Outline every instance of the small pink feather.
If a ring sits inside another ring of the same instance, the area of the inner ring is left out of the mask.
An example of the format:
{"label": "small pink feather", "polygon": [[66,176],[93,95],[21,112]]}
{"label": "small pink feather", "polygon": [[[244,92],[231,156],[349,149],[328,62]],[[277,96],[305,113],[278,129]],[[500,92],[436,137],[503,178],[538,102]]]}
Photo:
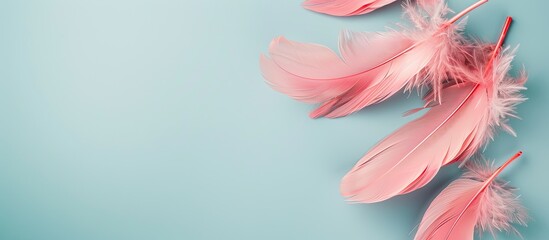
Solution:
{"label": "small pink feather", "polygon": [[[379,8],[394,2],[397,0],[306,0],[302,5],[307,9],[317,12],[335,16],[351,16],[365,14],[373,11]],[[444,0],[417,0],[418,4],[419,5],[425,8],[429,8]]]}
{"label": "small pink feather", "polygon": [[504,231],[513,232],[520,235],[513,226],[514,223],[525,226],[528,218],[525,210],[519,202],[513,188],[509,187],[506,182],[497,181],[496,178],[504,168],[520,156],[523,152],[518,152],[503,165],[495,170],[490,166],[469,163],[465,166],[469,169],[462,177],[454,181],[433,200],[423,217],[414,240],[473,240],[475,227],[483,231],[490,231],[494,236],[497,231]]}
{"label": "small pink feather", "polygon": [[[499,57],[498,53],[512,18],[508,18],[500,40],[493,51],[492,57],[487,61],[485,56],[487,47],[482,45],[476,47],[480,50],[470,53],[478,58],[471,63],[474,67],[465,71],[470,71],[470,75],[465,79],[469,81],[456,84],[452,82],[441,91],[442,99],[441,104],[436,104],[433,94],[429,94],[426,106],[430,106],[429,111],[421,117],[405,125],[384,139],[371,149],[343,178],[341,184],[341,193],[351,201],[370,203],[382,201],[401,194],[405,194],[422,187],[432,180],[442,166],[468,158],[487,142],[492,137],[495,126],[500,126],[504,129],[514,134],[506,122],[507,117],[515,117],[514,109],[517,104],[525,100],[518,92],[524,89],[523,85],[527,78],[523,74],[518,80],[507,76],[514,55],[507,52]],[[470,68],[467,64],[464,68]]]}
{"label": "small pink feather", "polygon": [[488,0],[481,0],[449,20],[442,17],[449,11],[446,5],[441,1],[432,10],[435,14],[427,19],[420,9],[409,4],[406,7],[407,14],[415,25],[414,29],[401,32],[392,31],[385,33],[360,33],[342,32],[339,46],[341,58],[327,47],[315,44],[293,42],[281,37],[274,40],[269,47],[270,58],[262,55],[260,61],[263,74],[268,83],[275,89],[297,100],[309,103],[323,103],[309,115],[314,118],[325,116],[332,118],[345,116],[373,104],[379,103],[405,88],[409,90],[413,87],[427,85],[432,87],[437,97],[443,81],[449,78],[455,78],[461,69],[457,67],[459,62],[463,62],[466,55],[462,38],[458,31],[463,27],[452,23]]}

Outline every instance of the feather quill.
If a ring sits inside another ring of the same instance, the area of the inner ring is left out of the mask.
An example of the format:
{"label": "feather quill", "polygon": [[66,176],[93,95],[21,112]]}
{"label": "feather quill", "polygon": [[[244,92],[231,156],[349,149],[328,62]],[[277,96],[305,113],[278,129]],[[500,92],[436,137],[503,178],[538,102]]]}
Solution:
{"label": "feather quill", "polygon": [[[307,9],[317,12],[335,16],[350,16],[366,14],[396,1],[397,0],[308,0],[303,3],[303,6]],[[432,5],[444,0],[417,0],[418,4],[419,5],[426,8],[430,8]]]}
{"label": "feather quill", "polygon": [[381,102],[403,89],[408,90],[418,86],[428,85],[434,89],[435,96],[439,97],[439,91],[444,80],[460,75],[458,65],[467,54],[463,47],[463,39],[459,33],[464,24],[453,24],[460,18],[488,0],[481,0],[448,20],[443,17],[449,10],[442,0],[433,9],[433,15],[426,18],[422,10],[408,3],[406,7],[407,15],[414,24],[415,28],[403,32],[391,31],[384,33],[359,33],[345,32],[341,34],[339,47],[341,54],[341,58],[327,47],[315,44],[293,42],[280,37],[272,41],[269,50],[270,58],[261,54],[260,63],[264,77],[273,88],[297,100],[309,103],[322,103],[320,107],[310,113],[310,117],[315,118],[326,116],[332,118],[346,116],[367,106]]}
{"label": "feather quill", "polygon": [[514,190],[505,182],[501,182],[496,179],[503,169],[522,154],[520,151],[495,171],[490,164],[481,165],[477,163],[466,163],[467,172],[460,178],[454,181],[433,200],[423,217],[414,240],[473,240],[475,227],[482,231],[487,231],[494,235],[498,231],[504,231],[513,232],[520,236],[513,224],[525,225],[528,218],[525,210],[519,202]]}
{"label": "feather quill", "polygon": [[341,193],[351,201],[369,203],[383,201],[397,195],[406,194],[423,186],[432,180],[442,166],[468,158],[487,142],[492,137],[495,126],[500,126],[513,134],[512,130],[506,123],[507,117],[515,117],[514,110],[515,106],[524,100],[519,93],[526,79],[524,74],[518,79],[511,78],[507,75],[513,55],[507,51],[500,57],[498,53],[511,22],[510,16],[506,22],[501,36],[493,51],[492,55],[486,64],[486,47],[482,46],[482,53],[471,53],[481,59],[473,61],[474,67],[466,81],[458,84],[451,84],[442,89],[442,103],[437,105],[433,99],[433,94],[429,95],[431,99],[426,104],[430,109],[421,117],[405,125],[384,139],[371,149],[343,178],[341,184]]}

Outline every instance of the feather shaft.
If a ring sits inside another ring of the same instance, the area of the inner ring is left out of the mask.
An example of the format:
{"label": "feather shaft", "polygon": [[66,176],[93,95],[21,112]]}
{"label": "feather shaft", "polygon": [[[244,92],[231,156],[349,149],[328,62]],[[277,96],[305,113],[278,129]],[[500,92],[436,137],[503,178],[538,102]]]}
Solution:
{"label": "feather shaft", "polygon": [[486,69],[485,75],[488,75],[490,70],[492,70],[493,64],[493,63],[501,51],[501,49],[504,43],[508,33],[513,20],[512,16],[508,16],[504,24],[498,40],[496,44],[495,49],[492,54],[492,55],[487,64]]}
{"label": "feather shaft", "polygon": [[451,24],[454,23],[467,14],[480,6],[488,2],[488,0],[479,0],[479,1],[471,5],[456,15],[451,19],[447,22]]}

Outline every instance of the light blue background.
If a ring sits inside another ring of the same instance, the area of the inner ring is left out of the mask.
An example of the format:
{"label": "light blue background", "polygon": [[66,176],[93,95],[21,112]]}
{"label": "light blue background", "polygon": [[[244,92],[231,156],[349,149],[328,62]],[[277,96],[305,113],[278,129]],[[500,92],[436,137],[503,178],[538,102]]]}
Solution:
{"label": "light blue background", "polygon": [[[365,17],[337,18],[313,13],[300,8],[301,0],[235,0],[231,1],[109,0],[52,0],[48,1],[2,0],[0,7],[0,239],[96,240],[119,239],[374,239],[390,240],[410,239],[429,201],[459,173],[455,166],[444,169],[434,181],[422,190],[378,204],[352,205],[345,203],[338,193],[339,178],[377,141],[411,119],[400,117],[401,113],[420,104],[418,97],[402,95],[346,118],[334,120],[311,120],[306,115],[314,106],[298,103],[272,90],[263,82],[258,65],[259,54],[266,51],[271,39],[282,34],[293,40],[322,43],[335,48],[339,30],[375,31],[400,20],[400,1]],[[530,100],[518,108],[523,120],[511,121],[520,138],[502,134],[486,149],[486,155],[500,163],[519,149],[525,151],[525,156],[501,175],[520,189],[521,198],[534,219],[528,228],[519,228],[527,239],[546,239],[549,233],[548,150],[548,71],[549,2],[540,0],[493,0],[470,15],[467,32],[495,42],[505,17],[510,14],[516,19],[507,43],[521,46],[514,65],[525,66],[530,76],[527,94]],[[460,11],[474,0],[450,0],[450,7]]]}

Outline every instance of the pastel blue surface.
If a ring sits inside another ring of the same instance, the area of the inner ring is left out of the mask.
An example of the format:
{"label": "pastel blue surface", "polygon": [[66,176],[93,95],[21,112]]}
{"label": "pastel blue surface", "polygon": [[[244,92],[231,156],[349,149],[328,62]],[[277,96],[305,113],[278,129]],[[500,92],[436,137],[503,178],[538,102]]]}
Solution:
{"label": "pastel blue surface", "polygon": [[[339,195],[339,180],[372,145],[410,119],[401,117],[401,113],[422,103],[416,95],[402,95],[346,118],[312,120],[306,116],[314,106],[296,102],[272,90],[263,82],[258,65],[259,54],[265,52],[271,39],[281,34],[298,41],[322,43],[335,49],[339,30],[380,31],[398,21],[401,14],[400,1],[370,15],[347,18],[336,18],[310,12],[300,7],[301,0],[172,1],[168,0],[95,0],[4,1],[0,4],[0,239],[80,240],[139,239],[375,239],[390,240],[411,239],[427,205],[460,171],[454,166],[445,168],[432,183],[419,191],[378,204],[368,205],[347,205]],[[520,189],[521,198],[534,220],[528,228],[519,228],[526,239],[546,239],[549,234],[548,150],[549,86],[548,72],[549,1],[492,0],[470,15],[467,32],[488,41],[495,41],[505,17],[511,15],[516,18],[507,43],[521,46],[514,66],[524,65],[530,76],[526,95],[531,99],[518,108],[523,120],[511,120],[520,137],[514,138],[502,133],[486,150],[486,155],[500,163],[517,151],[524,150],[524,157],[506,170],[502,176]],[[475,0],[450,0],[449,6],[460,11]],[[497,239],[518,239],[504,234]]]}

